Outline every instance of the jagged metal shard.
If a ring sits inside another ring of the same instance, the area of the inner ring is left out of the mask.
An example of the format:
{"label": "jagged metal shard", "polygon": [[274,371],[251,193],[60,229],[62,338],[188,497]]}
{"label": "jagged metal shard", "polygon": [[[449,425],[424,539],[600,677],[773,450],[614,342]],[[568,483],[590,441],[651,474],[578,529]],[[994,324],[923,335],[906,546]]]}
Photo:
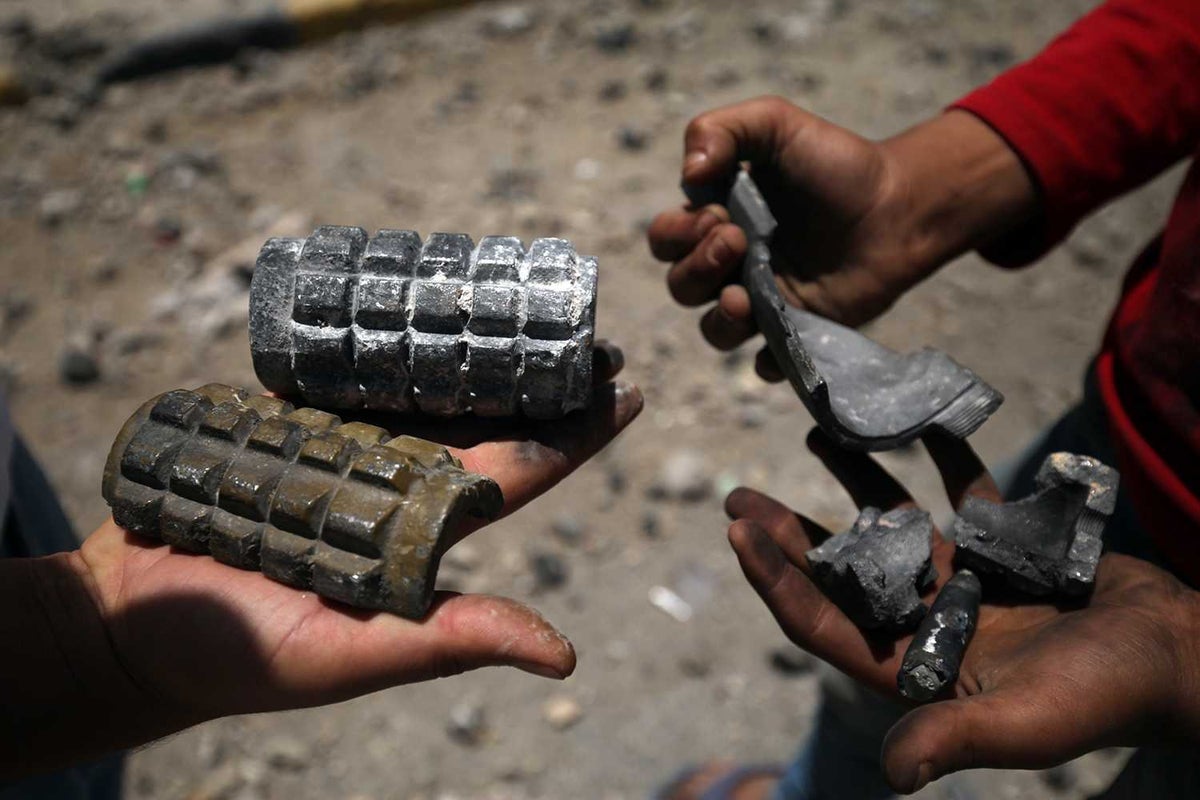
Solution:
{"label": "jagged metal shard", "polygon": [[921,621],[907,650],[897,677],[898,688],[902,696],[917,702],[928,702],[957,679],[966,648],[975,631],[980,609],[982,589],[979,579],[968,570],[961,570],[953,576],[939,592],[931,606],[929,614]]}
{"label": "jagged metal shard", "polygon": [[441,555],[467,516],[494,520],[504,503],[499,487],[491,479],[467,471],[441,446],[411,437],[392,438],[384,429],[360,423],[344,423],[333,415],[214,383],[194,391],[176,390],[147,401],[127,422],[114,443],[104,471],[103,493],[120,527],[243,569],[260,571],[277,581],[361,608],[386,610],[409,618],[421,618],[429,609]]}
{"label": "jagged metal shard", "polygon": [[1093,458],[1066,453],[1053,453],[1043,462],[1036,477],[1036,493],[1015,502],[997,504],[971,496],[959,510],[954,526],[957,562],[978,572],[998,576],[1013,589],[1034,596],[1058,595],[1079,596],[1091,591],[1102,550],[1102,533],[1115,506],[1120,473]]}
{"label": "jagged metal shard", "polygon": [[771,265],[771,242],[778,224],[748,173],[740,171],[728,190],[685,190],[695,206],[716,202],[728,207],[732,220],[746,231],[749,247],[741,278],[749,293],[756,321],[777,363],[821,428],[842,447],[857,450],[890,450],[911,442],[932,429],[963,439],[979,428],[1003,402],[1003,396],[971,371],[941,352],[928,348],[904,356],[876,343],[852,329],[787,304],[780,292]]}
{"label": "jagged metal shard", "polygon": [[588,405],[592,394],[592,363],[598,271],[596,259],[578,256],[569,241],[539,238],[527,252],[518,238],[488,236],[477,245],[465,234],[433,234],[423,242],[415,232],[383,230],[371,240],[361,228],[321,227],[309,238],[268,240],[259,257],[251,286],[250,337],[255,370],[267,389],[323,408],[415,412],[447,417],[470,413],[491,417],[522,415],[537,419],[557,418]]}
{"label": "jagged metal shard", "polygon": [[913,630],[927,610],[919,595],[936,580],[937,573],[931,562],[932,522],[929,514],[917,508],[902,508],[883,513],[879,509],[868,507],[863,510],[850,531],[833,537],[806,554],[815,579],[827,596],[862,629],[901,632]]}

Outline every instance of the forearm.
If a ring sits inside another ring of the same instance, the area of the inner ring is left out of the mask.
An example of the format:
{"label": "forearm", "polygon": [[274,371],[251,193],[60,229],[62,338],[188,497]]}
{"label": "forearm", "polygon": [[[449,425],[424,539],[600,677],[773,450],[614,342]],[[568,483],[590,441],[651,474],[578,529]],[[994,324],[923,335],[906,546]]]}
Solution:
{"label": "forearm", "polygon": [[1180,632],[1181,652],[1178,657],[1180,686],[1177,692],[1178,701],[1174,706],[1179,714],[1178,725],[1186,739],[1200,744],[1200,592],[1188,590],[1181,601]]}
{"label": "forearm", "polygon": [[902,223],[899,229],[905,231],[907,259],[923,277],[959,255],[983,247],[1029,220],[1038,212],[1038,190],[1020,158],[996,132],[975,116],[962,110],[951,110],[883,142],[890,202],[895,205],[895,215]]}
{"label": "forearm", "polygon": [[153,740],[171,731],[172,725],[150,697],[145,695],[122,667],[109,642],[106,623],[87,586],[88,572],[78,552],[44,559],[8,559],[0,561],[0,637],[3,647],[0,659],[0,782],[38,773]]}

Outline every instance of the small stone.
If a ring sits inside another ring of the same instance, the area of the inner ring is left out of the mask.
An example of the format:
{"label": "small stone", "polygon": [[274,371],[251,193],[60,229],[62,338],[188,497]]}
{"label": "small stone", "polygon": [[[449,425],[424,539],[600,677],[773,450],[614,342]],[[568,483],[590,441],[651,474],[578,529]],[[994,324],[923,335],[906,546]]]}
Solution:
{"label": "small stone", "polygon": [[647,538],[656,539],[660,537],[662,533],[662,525],[661,518],[657,511],[652,508],[648,508],[643,513],[641,523],[642,532]]}
{"label": "small stone", "polygon": [[474,702],[464,702],[458,704],[451,709],[450,716],[447,726],[447,732],[452,740],[465,746],[478,746],[486,737],[487,731],[486,711],[482,705]]}
{"label": "small stone", "polygon": [[624,81],[617,79],[610,79],[603,83],[599,91],[599,97],[602,101],[611,102],[623,99],[627,94],[627,86]]}
{"label": "small stone", "polygon": [[579,703],[572,698],[564,696],[551,697],[544,703],[542,709],[543,719],[554,728],[560,731],[568,729],[578,723],[584,716],[583,710]]}
{"label": "small stone", "polygon": [[82,205],[83,195],[78,189],[63,189],[53,191],[44,196],[39,207],[40,222],[47,227],[57,227],[78,212]]}
{"label": "small stone", "polygon": [[705,459],[697,452],[690,450],[680,450],[669,456],[663,464],[656,480],[651,489],[651,495],[655,497],[686,502],[698,502],[707,498],[712,492],[712,482]]}
{"label": "small stone", "polygon": [[610,492],[614,495],[620,495],[624,494],[628,487],[628,478],[625,471],[621,466],[615,464],[608,467],[607,474],[607,485]]}
{"label": "small stone", "polygon": [[538,19],[533,10],[529,6],[521,5],[512,5],[502,7],[493,12],[485,21],[483,25],[483,31],[485,35],[495,38],[514,38],[531,30],[536,26]]}
{"label": "small stone", "polygon": [[695,679],[701,679],[707,677],[713,670],[713,658],[710,651],[703,649],[694,649],[681,656],[678,663],[681,672],[687,677]]}
{"label": "small stone", "polygon": [[603,168],[600,162],[591,158],[583,158],[576,163],[573,171],[576,179],[582,181],[588,181],[595,180],[602,172]]}
{"label": "small stone", "polygon": [[666,90],[669,80],[669,73],[664,67],[658,66],[653,66],[648,68],[643,72],[641,77],[643,86],[647,91],[654,92],[660,92]]}
{"label": "small stone", "polygon": [[624,126],[617,132],[617,141],[621,148],[628,151],[641,151],[646,148],[649,142],[649,134],[645,129],[634,126]]}
{"label": "small stone", "polygon": [[298,771],[307,767],[312,757],[312,749],[301,740],[285,736],[279,736],[269,740],[263,748],[262,755],[268,765],[275,769],[285,771]]}
{"label": "small stone", "polygon": [[537,589],[543,591],[561,588],[566,584],[569,578],[569,569],[565,560],[556,554],[548,552],[537,552],[530,557],[530,567],[533,572]]}
{"label": "small stone", "polygon": [[740,408],[738,414],[738,421],[740,426],[744,429],[757,429],[762,427],[766,424],[768,417],[767,410],[762,404],[756,403],[745,403]]}
{"label": "small stone", "polygon": [[602,51],[608,53],[621,53],[626,51],[635,43],[637,36],[636,28],[633,22],[620,20],[601,23],[596,29],[593,38],[595,45]]}
{"label": "small stone", "polygon": [[60,376],[63,382],[72,385],[80,386],[93,383],[100,378],[101,370],[97,359],[94,354],[74,344],[70,344],[65,347],[60,356],[59,363]]}
{"label": "small stone", "polygon": [[586,526],[580,519],[572,515],[564,514],[555,519],[552,526],[553,533],[567,545],[576,546],[582,539],[586,531]]}
{"label": "small stone", "polygon": [[772,650],[769,658],[770,664],[778,673],[790,677],[804,675],[812,672],[816,665],[816,659],[806,651],[795,645],[788,645]]}

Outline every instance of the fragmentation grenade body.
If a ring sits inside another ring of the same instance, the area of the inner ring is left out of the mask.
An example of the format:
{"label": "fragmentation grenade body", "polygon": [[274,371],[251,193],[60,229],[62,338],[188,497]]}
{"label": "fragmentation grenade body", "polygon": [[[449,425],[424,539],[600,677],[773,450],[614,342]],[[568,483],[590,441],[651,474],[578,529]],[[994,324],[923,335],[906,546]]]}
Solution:
{"label": "fragmentation grenade body", "polygon": [[499,487],[489,478],[464,471],[461,464],[439,445],[410,437],[392,438],[384,429],[360,423],[343,424],[337,416],[313,409],[297,409],[283,401],[216,384],[192,391],[176,390],[150,400],[125,424],[111,450],[104,473],[103,493],[120,527],[192,552],[211,554],[217,560],[361,608],[386,610],[410,618],[422,617],[429,609],[441,555],[468,516],[494,520],[504,503]]}
{"label": "fragmentation grenade body", "polygon": [[591,396],[597,277],[597,260],[578,256],[569,241],[540,238],[526,251],[518,238],[488,236],[477,245],[465,234],[432,234],[425,242],[413,231],[382,231],[372,239],[360,228],[322,227],[307,239],[272,239],[265,244],[257,262],[251,291],[250,336],[255,370],[266,388],[323,408],[416,412],[446,417],[470,413],[492,417],[523,415],[533,418],[556,418],[588,405]]}

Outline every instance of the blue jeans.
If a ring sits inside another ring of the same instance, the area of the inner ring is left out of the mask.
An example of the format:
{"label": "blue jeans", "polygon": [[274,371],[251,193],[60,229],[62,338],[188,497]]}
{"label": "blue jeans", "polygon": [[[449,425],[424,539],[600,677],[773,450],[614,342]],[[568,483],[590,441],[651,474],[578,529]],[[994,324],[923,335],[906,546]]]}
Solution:
{"label": "blue jeans", "polygon": [[[21,440],[17,438],[13,444],[11,468],[12,495],[7,518],[0,521],[0,558],[39,557],[77,549],[78,542],[52,488],[38,465]],[[88,764],[6,785],[0,785],[0,800],[116,800],[121,796],[124,756],[119,754]]]}
{"label": "blue jeans", "polygon": [[[884,779],[879,760],[884,735],[906,711],[899,704],[867,690],[830,668],[821,673],[822,699],[811,734],[774,791],[773,800],[829,800],[845,798],[860,800],[886,800],[895,796]],[[1102,402],[1089,372],[1082,401],[1040,437],[1018,458],[994,472],[1007,499],[1024,497],[1035,491],[1034,476],[1048,454],[1063,451],[1092,456],[1112,466],[1117,463]],[[1200,798],[1200,770],[1195,750],[1147,747],[1138,751],[1110,789],[1093,800],[1112,800]],[[1105,549],[1131,555],[1163,566],[1164,559],[1138,525],[1128,494],[1120,490],[1115,511],[1105,531]]]}

